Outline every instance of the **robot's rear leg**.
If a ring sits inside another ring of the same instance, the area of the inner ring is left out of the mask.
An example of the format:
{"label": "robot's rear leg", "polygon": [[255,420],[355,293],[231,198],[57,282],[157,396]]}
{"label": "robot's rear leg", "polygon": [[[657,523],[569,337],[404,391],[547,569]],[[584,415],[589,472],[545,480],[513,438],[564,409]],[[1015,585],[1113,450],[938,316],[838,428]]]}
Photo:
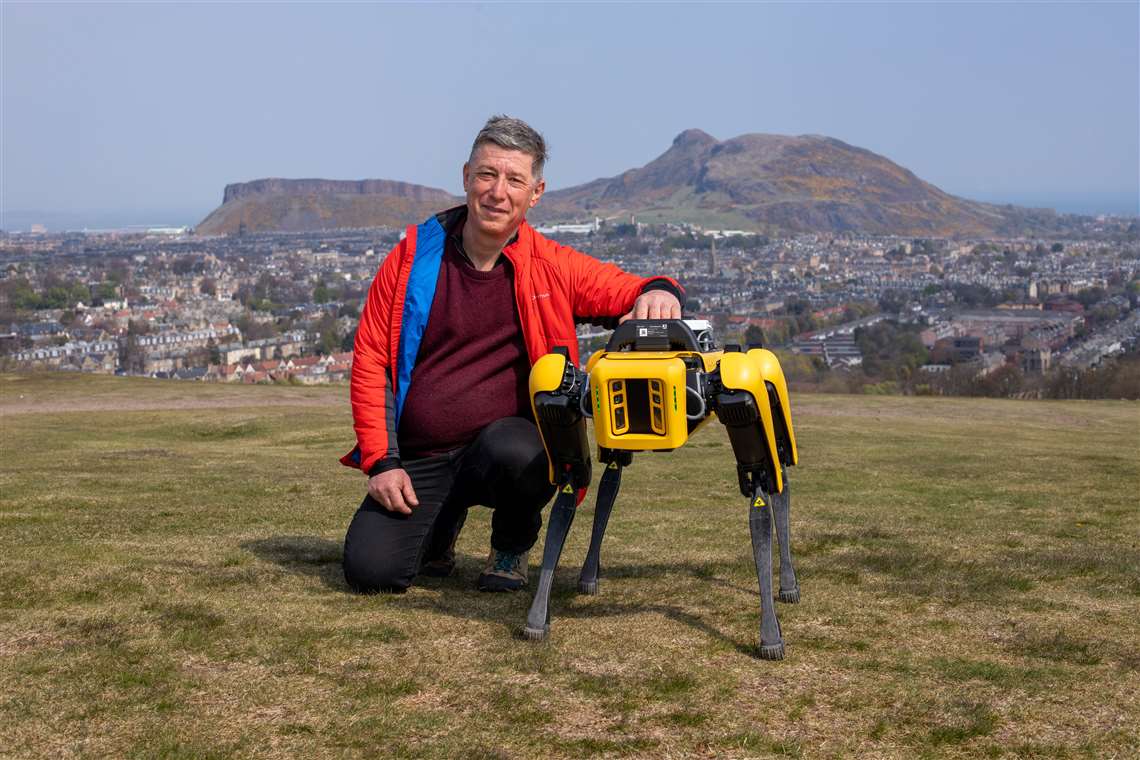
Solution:
{"label": "robot's rear leg", "polygon": [[553,505],[549,518],[540,575],[536,591],[523,632],[525,638],[533,640],[542,640],[546,638],[550,628],[549,601],[555,571],[561,556],[566,537],[572,524],[576,510],[576,494],[568,484],[563,484]]}
{"label": "robot's rear leg", "polygon": [[790,487],[785,468],[782,473],[783,493],[772,495],[772,505],[780,554],[779,601],[787,603],[798,603],[800,599],[800,588],[798,584],[792,560],[790,536]]}
{"label": "robot's rear leg", "polygon": [[622,465],[616,461],[610,463],[604,471],[599,483],[589,549],[579,579],[578,589],[580,593],[592,595],[597,594],[599,589],[600,551],[610,515],[620,489],[622,470]]}
{"label": "robot's rear leg", "polygon": [[772,582],[772,539],[771,498],[758,485],[754,491],[749,510],[749,523],[761,601],[761,619],[759,652],[761,659],[776,660],[782,659],[784,655],[784,646],[778,620],[774,608]]}

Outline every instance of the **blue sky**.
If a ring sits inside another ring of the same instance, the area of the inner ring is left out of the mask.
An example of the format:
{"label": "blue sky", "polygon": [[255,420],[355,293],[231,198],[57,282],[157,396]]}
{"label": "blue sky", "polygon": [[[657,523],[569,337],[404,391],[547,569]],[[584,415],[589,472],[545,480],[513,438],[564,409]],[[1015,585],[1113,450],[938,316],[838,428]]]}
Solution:
{"label": "blue sky", "polygon": [[2,188],[6,227],[17,228],[26,214],[145,223],[193,223],[220,202],[224,184],[262,177],[391,178],[458,190],[460,168],[473,135],[489,114],[503,112],[525,118],[546,134],[553,151],[547,174],[550,188],[568,186],[643,164],[661,153],[681,130],[696,126],[722,139],[750,132],[829,135],[882,154],[948,191],[967,197],[1136,213],[1140,170],[1140,7],[1139,3],[799,4],[252,4],[37,4],[5,2],[2,7]]}

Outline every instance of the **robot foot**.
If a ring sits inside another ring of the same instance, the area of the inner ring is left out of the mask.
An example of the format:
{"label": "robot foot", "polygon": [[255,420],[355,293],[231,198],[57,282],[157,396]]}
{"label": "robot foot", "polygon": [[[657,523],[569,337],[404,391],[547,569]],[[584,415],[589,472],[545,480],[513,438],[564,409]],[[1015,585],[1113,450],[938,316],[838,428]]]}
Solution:
{"label": "robot foot", "polygon": [[549,635],[550,626],[547,624],[539,628],[533,628],[528,625],[522,629],[522,635],[524,639],[532,641],[543,641],[547,639]]}
{"label": "robot foot", "polygon": [[585,595],[597,595],[599,592],[599,582],[596,580],[590,581],[580,580],[578,586],[578,592]]}
{"label": "robot foot", "polygon": [[759,655],[761,659],[768,660],[782,660],[784,657],[784,645],[782,641],[775,644],[761,644],[759,647]]}

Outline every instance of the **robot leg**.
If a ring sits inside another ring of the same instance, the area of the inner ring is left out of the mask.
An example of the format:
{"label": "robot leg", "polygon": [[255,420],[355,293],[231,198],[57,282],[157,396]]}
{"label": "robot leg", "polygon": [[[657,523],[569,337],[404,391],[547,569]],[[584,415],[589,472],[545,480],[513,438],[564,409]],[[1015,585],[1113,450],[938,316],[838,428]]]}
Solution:
{"label": "robot leg", "polygon": [[578,589],[580,593],[591,595],[597,594],[599,586],[600,551],[610,515],[620,489],[623,467],[629,463],[631,456],[628,452],[615,451],[600,480],[596,502],[590,545],[579,579]]}
{"label": "robot leg", "polygon": [[772,526],[770,497],[761,486],[757,485],[754,491],[749,510],[749,523],[761,602],[761,618],[759,652],[761,659],[780,660],[784,655],[784,646],[780,627],[774,608],[772,588]]}
{"label": "robot leg", "polygon": [[786,603],[798,603],[800,599],[800,588],[797,581],[792,560],[790,538],[790,488],[785,469],[783,473],[784,489],[782,493],[772,496],[772,505],[780,554],[779,590],[778,595],[779,601]]}
{"label": "robot leg", "polygon": [[548,636],[550,628],[549,601],[555,571],[560,559],[566,537],[572,524],[576,510],[576,493],[568,481],[560,490],[554,502],[549,519],[540,575],[536,591],[523,632],[525,638],[538,641],[544,640]]}

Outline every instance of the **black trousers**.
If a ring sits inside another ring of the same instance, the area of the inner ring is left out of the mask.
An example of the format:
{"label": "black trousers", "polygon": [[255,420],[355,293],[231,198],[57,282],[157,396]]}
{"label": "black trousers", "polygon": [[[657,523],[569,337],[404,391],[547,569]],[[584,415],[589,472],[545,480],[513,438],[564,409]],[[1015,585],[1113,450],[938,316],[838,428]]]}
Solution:
{"label": "black trousers", "polygon": [[542,523],[541,510],[554,494],[554,486],[549,483],[547,459],[535,423],[521,417],[508,417],[489,424],[471,444],[451,452],[403,462],[420,504],[408,515],[388,511],[368,494],[355,514],[347,530],[344,549],[344,575],[350,587],[359,592],[402,591],[410,585],[424,557],[435,558],[443,555],[458,535],[470,506],[484,505],[493,509],[491,547],[516,554],[528,551],[537,540]]}

